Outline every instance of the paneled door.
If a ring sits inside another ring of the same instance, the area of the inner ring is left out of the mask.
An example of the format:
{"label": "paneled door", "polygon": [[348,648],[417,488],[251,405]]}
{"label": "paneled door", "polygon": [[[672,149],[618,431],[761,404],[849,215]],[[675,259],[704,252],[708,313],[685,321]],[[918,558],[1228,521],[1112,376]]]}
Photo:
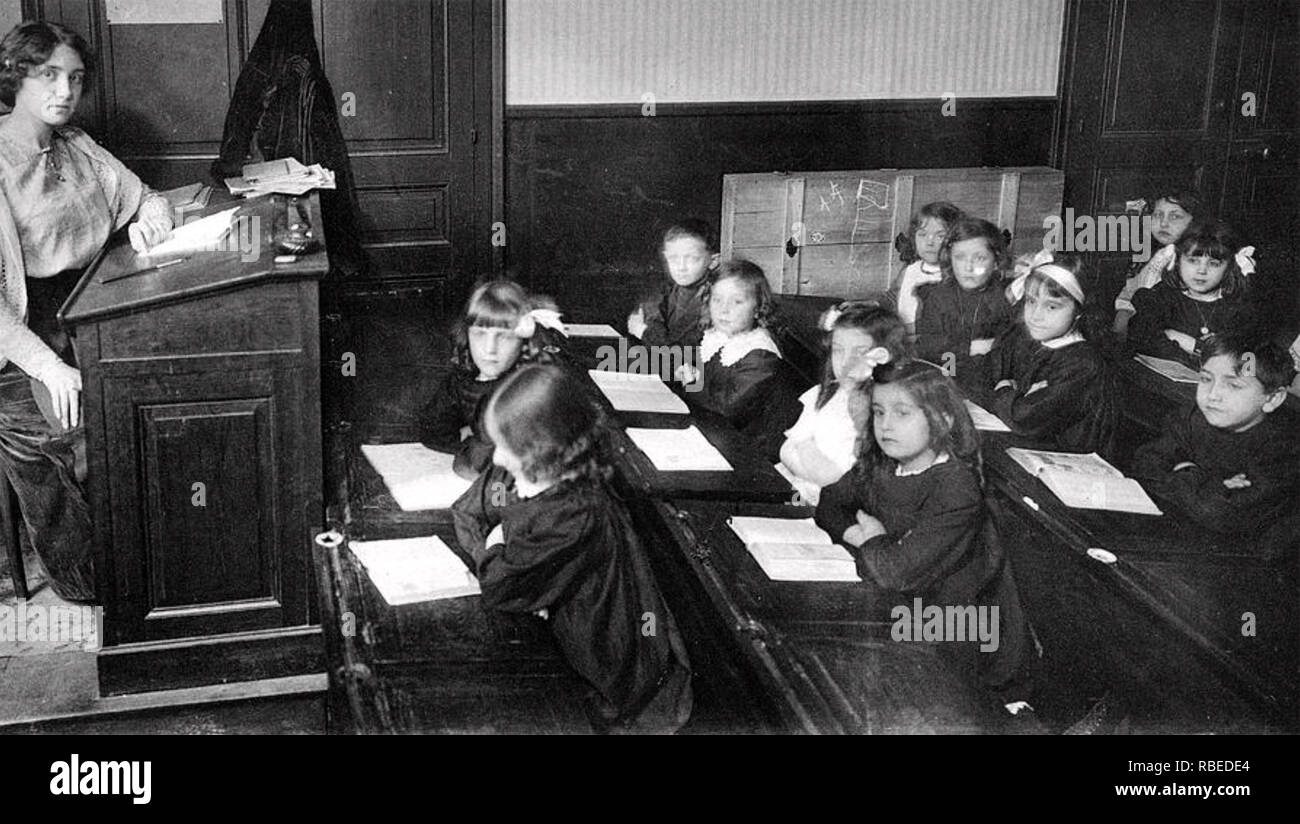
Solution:
{"label": "paneled door", "polygon": [[[335,94],[356,183],[363,240],[371,257],[371,273],[361,288],[412,285],[462,288],[491,267],[493,174],[493,26],[500,0],[311,0],[320,57]],[[109,0],[25,0],[24,15],[61,22],[86,36],[97,56],[96,72],[82,105],[80,123],[152,185],[163,188],[203,179],[219,148],[227,107],[243,62],[261,27],[271,0],[214,0],[209,22],[125,24],[111,19]]]}
{"label": "paneled door", "polygon": [[1283,325],[1291,325],[1300,290],[1295,278],[1300,197],[1300,157],[1297,153],[1300,28],[1297,0],[1181,0],[1175,4],[1135,0],[1072,0],[1067,16],[1061,115],[1058,127],[1058,158],[1066,174],[1066,203],[1079,214],[1100,215],[1123,212],[1125,203],[1165,186],[1193,186],[1200,191],[1210,211],[1234,224],[1259,251],[1261,287],[1286,299],[1265,302]]}

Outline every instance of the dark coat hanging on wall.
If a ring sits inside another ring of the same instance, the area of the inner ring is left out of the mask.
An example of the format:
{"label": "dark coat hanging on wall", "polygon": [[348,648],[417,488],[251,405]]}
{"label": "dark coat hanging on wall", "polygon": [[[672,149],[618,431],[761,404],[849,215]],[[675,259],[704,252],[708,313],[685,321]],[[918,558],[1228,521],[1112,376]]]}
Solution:
{"label": "dark coat hanging on wall", "polygon": [[336,99],[321,64],[314,35],[310,0],[272,0],[260,33],[240,74],[226,118],[220,155],[213,165],[213,173],[222,178],[238,175],[245,163],[291,156],[308,165],[319,163],[334,172],[337,189],[320,191],[321,209],[333,277],[353,277],[365,268],[365,256],[359,240],[358,213],[350,164],[336,109]]}

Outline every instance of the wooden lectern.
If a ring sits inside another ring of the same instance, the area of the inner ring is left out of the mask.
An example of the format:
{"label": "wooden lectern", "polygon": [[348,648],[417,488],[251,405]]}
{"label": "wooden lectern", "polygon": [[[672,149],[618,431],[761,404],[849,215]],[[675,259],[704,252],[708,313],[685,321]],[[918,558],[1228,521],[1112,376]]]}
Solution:
{"label": "wooden lectern", "polygon": [[[95,524],[98,595],[104,607],[103,646],[98,659],[101,695],[251,680],[323,671],[310,553],[313,536],[323,525],[318,283],[329,267],[324,250],[276,264],[274,238],[285,226],[287,199],[280,196],[210,205],[207,214],[239,204],[235,227],[219,249],[190,252],[181,263],[139,272],[148,263],[124,242],[105,249],[59,313],[72,336],[84,383],[83,406],[88,448],[88,495]],[[307,199],[312,216],[320,215],[315,195]]]}

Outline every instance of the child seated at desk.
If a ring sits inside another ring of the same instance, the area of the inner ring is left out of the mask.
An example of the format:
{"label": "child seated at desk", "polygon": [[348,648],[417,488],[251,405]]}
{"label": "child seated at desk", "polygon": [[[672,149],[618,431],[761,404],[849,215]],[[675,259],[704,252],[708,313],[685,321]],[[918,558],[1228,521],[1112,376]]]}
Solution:
{"label": "child seated at desk", "polygon": [[[1126,338],[1129,324],[1135,312],[1132,300],[1138,289],[1153,287],[1160,281],[1165,271],[1173,266],[1177,256],[1175,246],[1196,217],[1204,213],[1200,198],[1194,191],[1182,189],[1168,189],[1157,194],[1152,200],[1151,212],[1147,218],[1152,241],[1160,246],[1147,261],[1134,264],[1114,303],[1115,311],[1114,330],[1119,337]],[[1143,212],[1147,208],[1143,201]]]}
{"label": "child seated at desk", "polygon": [[539,613],[548,621],[565,660],[593,687],[587,709],[594,728],[600,732],[674,732],[688,720],[692,705],[689,663],[681,636],[656,583],[625,506],[606,483],[609,472],[601,460],[604,428],[599,410],[578,377],[556,366],[528,365],[505,377],[488,402],[483,421],[494,445],[492,470],[483,474],[452,509],[460,545],[475,559],[484,604],[505,611]]}
{"label": "child seated at desk", "polygon": [[529,297],[520,284],[499,278],[482,284],[471,294],[463,315],[452,329],[452,366],[435,388],[432,397],[420,414],[420,441],[430,449],[455,454],[454,469],[460,476],[473,479],[491,464],[492,446],[480,423],[482,407],[491,393],[520,362],[549,361],[557,351],[556,337],[563,335],[555,305],[545,298]]}
{"label": "child seated at desk", "polygon": [[916,291],[919,287],[942,281],[943,272],[940,262],[940,253],[950,230],[965,215],[957,206],[945,201],[927,203],[913,215],[906,234],[900,234],[895,241],[895,247],[905,265],[887,294],[887,299],[892,302],[909,335],[914,335],[916,318],[919,307]]}
{"label": "child seated at desk", "polygon": [[939,256],[943,277],[940,282],[921,286],[917,291],[919,308],[916,318],[916,349],[919,357],[944,366],[963,387],[981,383],[985,357],[998,337],[1012,324],[1012,308],[1006,297],[1003,271],[1009,264],[1004,237],[996,226],[982,219],[963,217],[951,226]]}
{"label": "child seated at desk", "polygon": [[693,347],[699,345],[703,332],[704,297],[709,274],[718,264],[717,235],[707,222],[696,219],[687,219],[670,227],[664,235],[661,255],[670,279],[664,283],[653,299],[644,303],[627,318],[628,332],[650,346],[674,346]]}
{"label": "child seated at desk", "polygon": [[722,262],[709,281],[706,326],[700,349],[701,369],[686,364],[678,369],[678,377],[684,385],[686,403],[723,416],[733,426],[751,439],[762,454],[776,464],[785,431],[795,423],[800,413],[798,398],[804,387],[795,369],[783,359],[769,328],[775,320],[775,301],[762,268],[746,260],[734,259]]}
{"label": "child seated at desk", "polygon": [[1138,449],[1129,474],[1139,480],[1155,496],[1174,505],[1181,516],[1216,533],[1260,533],[1284,518],[1294,517],[1300,504],[1300,442],[1293,421],[1283,421],[1277,412],[1297,371],[1288,352],[1255,329],[1212,336],[1202,345],[1200,375],[1194,408],[1173,413],[1164,426],[1162,436]]}
{"label": "child seated at desk", "polygon": [[1254,270],[1253,247],[1245,247],[1230,226],[1218,220],[1193,224],[1176,244],[1176,262],[1155,286],[1138,290],[1132,299],[1137,312],[1130,322],[1129,339],[1137,351],[1153,356],[1182,362],[1194,368],[1200,363],[1199,346],[1210,335],[1249,323],[1250,308],[1247,302],[1248,277]]}
{"label": "child seated at desk", "polygon": [[977,401],[987,406],[1017,434],[1055,450],[1112,455],[1117,413],[1112,376],[1094,340],[1102,333],[1100,314],[1086,298],[1080,276],[1083,266],[1076,255],[1059,255],[1055,260],[1046,250],[1033,258],[1007,291],[1017,303],[1017,324],[999,340],[988,357],[986,384],[974,393]]}
{"label": "child seated at desk", "polygon": [[852,301],[839,304],[823,313],[820,323],[829,351],[824,363],[821,382],[799,397],[803,412],[794,426],[785,433],[786,439],[780,450],[781,463],[779,467],[805,502],[815,506],[819,500],[821,488],[840,479],[856,462],[857,422],[865,416],[850,408],[851,399],[860,396],[855,390],[862,381],[869,379],[875,367],[904,357],[909,351],[903,321],[894,313],[871,302]]}
{"label": "child seated at desk", "polygon": [[869,390],[869,420],[864,426],[857,465],[839,481],[823,489],[815,515],[816,523],[853,553],[861,576],[885,589],[920,597],[925,604],[939,606],[998,606],[1000,639],[996,650],[978,656],[980,683],[998,694],[1016,715],[1029,692],[1035,650],[1007,563],[985,503],[977,432],[955,383],[936,366],[919,360],[877,367]]}

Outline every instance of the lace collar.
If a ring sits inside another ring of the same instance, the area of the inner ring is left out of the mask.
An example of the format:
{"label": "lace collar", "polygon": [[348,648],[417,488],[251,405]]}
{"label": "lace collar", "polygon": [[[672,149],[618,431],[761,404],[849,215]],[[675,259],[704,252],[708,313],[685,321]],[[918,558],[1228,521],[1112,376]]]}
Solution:
{"label": "lace collar", "polygon": [[768,351],[780,357],[781,353],[775,342],[765,328],[757,327],[748,331],[735,335],[730,335],[715,328],[709,328],[704,332],[701,344],[701,363],[708,363],[715,355],[719,355],[722,366],[732,366],[751,351],[760,350]]}

